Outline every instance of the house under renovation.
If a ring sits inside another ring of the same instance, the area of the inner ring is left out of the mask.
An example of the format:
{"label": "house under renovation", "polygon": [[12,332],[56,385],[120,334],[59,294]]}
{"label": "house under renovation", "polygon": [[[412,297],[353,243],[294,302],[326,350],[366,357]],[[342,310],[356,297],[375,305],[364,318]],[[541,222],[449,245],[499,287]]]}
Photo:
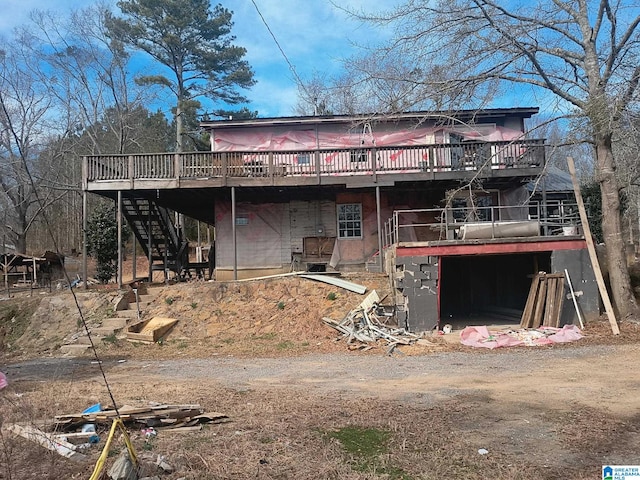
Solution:
{"label": "house under renovation", "polygon": [[[565,198],[561,203],[546,203],[544,139],[529,138],[524,122],[538,112],[536,107],[450,112],[417,112],[379,116],[349,116],[345,115],[210,121],[201,124],[211,137],[211,152],[89,156],[84,158],[84,190],[115,199],[150,261],[150,270],[171,270],[179,274],[204,266],[189,260],[188,246],[169,211],[177,212],[215,227],[215,241],[208,260],[216,280],[230,280],[302,270],[319,271],[386,271],[396,290],[396,313],[399,324],[413,331],[431,330],[441,322],[468,321],[523,312],[533,277],[538,271],[568,273],[576,289],[583,292],[581,307],[588,318],[599,311],[596,286],[574,204]],[[565,302],[564,321],[572,321],[570,302]]]}

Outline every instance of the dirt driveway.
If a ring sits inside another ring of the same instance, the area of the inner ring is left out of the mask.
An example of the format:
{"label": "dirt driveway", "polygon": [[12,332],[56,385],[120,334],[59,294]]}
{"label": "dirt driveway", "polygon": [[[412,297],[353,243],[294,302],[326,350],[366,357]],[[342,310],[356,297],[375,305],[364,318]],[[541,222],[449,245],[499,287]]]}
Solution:
{"label": "dirt driveway", "polygon": [[[233,422],[189,437],[159,438],[154,449],[170,456],[179,467],[175,473],[164,478],[461,478],[598,478],[603,464],[640,464],[640,426],[637,366],[640,362],[640,348],[636,345],[575,345],[536,349],[524,348],[490,352],[451,352],[419,356],[387,356],[352,353],[307,355],[287,358],[240,358],[216,356],[204,359],[134,360],[105,359],[103,365],[119,402],[133,404],[151,400],[196,403],[230,414]],[[72,409],[105,398],[97,366],[89,360],[51,358],[2,367],[22,401],[33,401],[43,393],[64,398],[63,408]],[[380,429],[391,436],[379,463],[364,467],[358,454],[345,452],[341,443],[332,440],[332,432],[351,426]],[[488,455],[478,455],[478,449],[487,449]]]}

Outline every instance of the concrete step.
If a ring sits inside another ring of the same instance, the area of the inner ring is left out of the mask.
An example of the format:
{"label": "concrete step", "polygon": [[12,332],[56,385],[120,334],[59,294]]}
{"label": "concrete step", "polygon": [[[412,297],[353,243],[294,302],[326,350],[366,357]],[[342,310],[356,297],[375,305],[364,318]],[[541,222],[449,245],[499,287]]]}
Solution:
{"label": "concrete step", "polygon": [[90,344],[82,344],[78,343],[74,344],[62,345],[60,348],[60,352],[65,355],[72,356],[76,356],[85,354],[90,351]]}
{"label": "concrete step", "polygon": [[[133,308],[128,310],[120,310],[115,312],[119,318],[128,318],[130,319],[133,318],[137,318],[138,314],[136,308],[135,310],[135,305],[132,305]],[[142,313],[142,308],[141,310],[141,315]]]}
{"label": "concrete step", "polygon": [[118,332],[123,329],[122,328],[118,328],[106,327],[102,326],[100,327],[96,327],[92,329],[91,330],[91,335],[94,340],[98,337],[108,336]]}
{"label": "concrete step", "polygon": [[101,327],[106,328],[112,328],[113,330],[125,328],[131,319],[127,317],[114,317],[103,320]]}

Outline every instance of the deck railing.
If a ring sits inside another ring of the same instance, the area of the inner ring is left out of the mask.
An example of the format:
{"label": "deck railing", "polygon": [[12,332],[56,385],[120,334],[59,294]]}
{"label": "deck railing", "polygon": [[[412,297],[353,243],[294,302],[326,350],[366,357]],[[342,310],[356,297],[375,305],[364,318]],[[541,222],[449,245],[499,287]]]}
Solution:
{"label": "deck railing", "polygon": [[86,156],[85,161],[86,180],[90,182],[103,180],[201,178],[357,175],[399,173],[494,170],[500,169],[541,167],[544,163],[544,140],[520,140],[507,142],[473,142],[454,144],[441,144],[410,146],[320,149],[316,150],[242,152],[199,152]]}
{"label": "deck railing", "polygon": [[388,246],[404,242],[485,239],[564,235],[562,236],[581,235],[581,225],[576,203],[562,202],[559,206],[555,205],[545,211],[539,204],[507,206],[482,206],[455,208],[396,210],[390,219],[385,222],[383,233],[384,245]]}

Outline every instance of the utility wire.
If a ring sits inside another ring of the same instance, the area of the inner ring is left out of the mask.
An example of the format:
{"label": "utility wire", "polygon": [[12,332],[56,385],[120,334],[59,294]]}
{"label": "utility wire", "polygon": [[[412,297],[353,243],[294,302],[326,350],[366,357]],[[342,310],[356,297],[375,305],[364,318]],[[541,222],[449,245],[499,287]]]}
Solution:
{"label": "utility wire", "polygon": [[312,100],[312,96],[299,76],[294,66],[289,59],[277,39],[260,10],[255,0],[251,0],[257,12],[279,50],[288,65],[290,70],[294,77],[294,79],[297,84],[304,92]]}

